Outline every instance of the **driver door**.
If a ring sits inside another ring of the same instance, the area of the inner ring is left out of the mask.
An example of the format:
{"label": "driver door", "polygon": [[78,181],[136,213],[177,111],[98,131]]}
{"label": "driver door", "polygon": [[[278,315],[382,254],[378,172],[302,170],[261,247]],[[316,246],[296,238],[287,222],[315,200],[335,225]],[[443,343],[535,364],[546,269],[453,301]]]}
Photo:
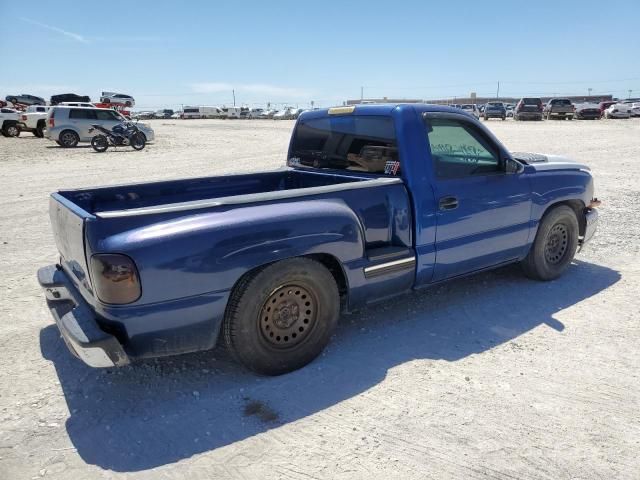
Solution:
{"label": "driver door", "polygon": [[531,204],[531,193],[529,179],[521,172],[508,172],[506,166],[508,162],[514,162],[475,122],[460,115],[435,115],[426,117],[425,121],[431,154],[436,202],[436,264],[432,280],[437,281],[479,270],[517,259],[522,255],[528,240]]}

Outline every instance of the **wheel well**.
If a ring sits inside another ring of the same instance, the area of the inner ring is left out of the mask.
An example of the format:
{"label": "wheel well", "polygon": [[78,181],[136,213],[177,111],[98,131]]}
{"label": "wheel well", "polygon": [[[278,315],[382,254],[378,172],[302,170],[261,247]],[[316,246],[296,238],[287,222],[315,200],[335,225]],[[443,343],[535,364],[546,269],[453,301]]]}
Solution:
{"label": "wheel well", "polygon": [[330,254],[311,254],[305,256],[317,261],[326,267],[333,276],[339,291],[341,302],[341,308],[344,309],[347,307],[348,293],[348,285],[345,273],[338,259]]}
{"label": "wheel well", "polygon": [[550,211],[554,208],[563,205],[570,207],[574,212],[578,221],[579,227],[579,235],[584,235],[586,228],[586,219],[584,213],[586,207],[582,200],[565,200],[553,204],[548,207],[545,211],[543,217]]}
{"label": "wheel well", "polygon": [[38,119],[37,126],[38,127],[42,127],[40,126],[44,127],[46,124],[45,120],[43,119],[39,120]]}
{"label": "wheel well", "polygon": [[[345,310],[348,305],[348,285],[346,276],[338,259],[330,254],[310,254],[308,255],[302,255],[302,258],[308,258],[317,261],[327,268],[336,282],[340,297],[341,310]],[[256,274],[267,266],[282,260],[296,257],[288,257],[277,261],[258,266],[244,273],[236,282],[232,288],[232,291],[242,284],[247,278]]]}

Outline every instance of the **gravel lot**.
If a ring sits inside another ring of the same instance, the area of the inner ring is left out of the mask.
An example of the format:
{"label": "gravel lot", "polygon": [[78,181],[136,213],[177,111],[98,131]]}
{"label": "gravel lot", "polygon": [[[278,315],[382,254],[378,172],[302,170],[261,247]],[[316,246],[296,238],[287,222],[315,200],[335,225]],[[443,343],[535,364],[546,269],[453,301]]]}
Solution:
{"label": "gravel lot", "polygon": [[0,260],[2,268],[0,310],[0,479],[174,478],[205,479],[247,478],[586,479],[637,479],[640,471],[640,388],[638,380],[640,333],[640,220],[640,119],[601,121],[489,122],[489,126],[511,150],[565,154],[591,165],[596,181],[596,193],[603,201],[599,231],[564,277],[548,284],[525,280],[515,266],[457,281],[344,317],[331,345],[322,357],[303,370],[276,378],[263,378],[244,371],[217,351],[159,360],[117,370],[91,370],[69,354],[48,312],[35,276],[37,268],[57,259],[48,219],[48,194],[55,189],[267,169],[283,165],[293,121],[154,121],[157,141],[139,153],[127,148],[96,155],[90,147],[67,150],[25,133],[18,139],[0,138]]}

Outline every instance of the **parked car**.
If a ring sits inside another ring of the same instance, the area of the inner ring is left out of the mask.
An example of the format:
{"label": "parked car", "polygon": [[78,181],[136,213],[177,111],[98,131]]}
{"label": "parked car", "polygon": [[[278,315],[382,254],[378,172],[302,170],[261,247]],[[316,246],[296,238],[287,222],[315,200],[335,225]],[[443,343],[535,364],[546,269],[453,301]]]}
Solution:
{"label": "parked car", "polygon": [[536,97],[524,97],[519,100],[514,109],[514,120],[536,120],[541,121],[543,118],[543,104],[541,99]]}
{"label": "parked car", "polygon": [[477,119],[479,119],[480,114],[476,104],[462,104],[460,108],[468,113],[472,115]]}
{"label": "parked car", "polygon": [[147,119],[151,119],[155,118],[155,112],[149,111],[142,111],[134,114],[132,118],[138,119],[141,120]]}
{"label": "parked car", "polygon": [[289,120],[294,119],[294,113],[293,109],[289,108],[280,111],[274,114],[272,118],[275,120]]}
{"label": "parked car", "polygon": [[258,118],[263,119],[272,119],[277,112],[278,114],[277,110],[272,109],[268,109],[259,114]]}
{"label": "parked car", "polygon": [[0,107],[0,134],[6,137],[15,137],[19,136],[21,131],[20,124],[20,118],[21,112],[11,108],[4,107]]}
{"label": "parked car", "polygon": [[89,96],[83,96],[71,93],[66,93],[68,94],[63,94],[55,95],[50,98],[50,104],[55,105],[72,102],[73,103],[91,103],[91,100]]}
{"label": "parked car", "polygon": [[43,138],[46,127],[46,121],[49,110],[53,107],[49,106],[33,105],[27,108],[20,116],[20,130],[30,132],[39,138]]}
{"label": "parked car", "polygon": [[102,92],[100,99],[100,103],[110,103],[121,104],[127,107],[131,107],[135,106],[135,102],[134,98],[129,95],[120,93],[110,92]]}
{"label": "parked car", "polygon": [[57,105],[62,106],[78,107],[91,108],[97,108],[95,107],[97,106],[92,103],[86,102],[61,102]]}
{"label": "parked car", "polygon": [[[63,147],[75,147],[81,142],[90,142],[94,135],[89,132],[93,124],[99,124],[110,129],[117,125],[128,121],[124,116],[112,109],[77,107],[55,106],[50,109],[47,119],[47,127],[45,133],[45,137]],[[147,143],[154,140],[154,130],[146,124],[138,123],[137,126],[144,135]]]}
{"label": "parked car", "polygon": [[514,111],[515,106],[512,104],[507,104],[505,107],[506,113],[506,118],[513,117]]}
{"label": "parked car", "polygon": [[599,103],[599,107],[598,107],[601,113],[601,117],[604,117],[605,112],[610,106],[618,103],[618,101],[603,101]]}
{"label": "parked car", "polygon": [[610,106],[605,110],[604,117],[608,119],[627,119],[631,117],[631,107],[625,104],[617,103]]}
{"label": "parked car", "polygon": [[506,117],[506,110],[504,104],[501,102],[495,101],[497,102],[490,102],[486,103],[484,108],[483,117],[485,121],[489,120],[491,118],[500,118],[505,121]]}
{"label": "parked car", "polygon": [[564,119],[573,120],[575,112],[575,107],[569,99],[563,98],[555,98],[549,100],[544,108],[543,112],[545,115],[547,120],[554,119]]}
{"label": "parked car", "polygon": [[250,119],[255,119],[259,118],[264,111],[262,108],[252,108],[249,110],[248,117]]}
{"label": "parked car", "polygon": [[169,119],[174,113],[175,112],[171,109],[162,109],[155,112],[154,117],[154,118],[161,119]]}
{"label": "parked car", "polygon": [[630,106],[630,113],[632,117],[640,117],[640,102],[632,102]]}
{"label": "parked car", "polygon": [[585,103],[586,104],[580,104],[575,106],[575,118],[579,120],[596,120],[601,118],[600,109],[599,111],[598,105]]}
{"label": "parked car", "polygon": [[182,119],[183,117],[183,112],[174,112],[171,116],[172,119]]}
{"label": "parked car", "polygon": [[7,95],[5,99],[14,105],[20,104],[27,105],[46,105],[46,101],[43,98],[32,95],[24,94],[19,95]]}
{"label": "parked car", "polygon": [[569,267],[578,248],[594,235],[598,217],[592,177],[587,166],[557,156],[511,153],[479,122],[461,111],[434,105],[359,105],[304,113],[295,125],[288,153],[288,168],[259,173],[58,191],[50,197],[50,220],[61,263],[41,268],[37,274],[49,307],[68,348],[91,367],[122,366],[138,358],[163,356],[210,349],[222,342],[243,365],[262,374],[281,374],[304,366],[320,354],[332,336],[340,314],[408,291],[510,263],[521,263],[526,275],[537,280],[555,280]]}

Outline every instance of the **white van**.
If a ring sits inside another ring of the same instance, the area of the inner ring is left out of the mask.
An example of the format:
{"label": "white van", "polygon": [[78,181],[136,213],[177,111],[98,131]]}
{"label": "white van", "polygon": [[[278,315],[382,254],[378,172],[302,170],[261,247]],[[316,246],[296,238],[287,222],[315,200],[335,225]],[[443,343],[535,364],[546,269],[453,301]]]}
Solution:
{"label": "white van", "polygon": [[220,118],[224,115],[220,108],[213,106],[185,106],[183,112],[183,119],[210,118]]}
{"label": "white van", "polygon": [[233,119],[237,119],[241,118],[241,114],[242,110],[241,107],[222,107],[222,118]]}

